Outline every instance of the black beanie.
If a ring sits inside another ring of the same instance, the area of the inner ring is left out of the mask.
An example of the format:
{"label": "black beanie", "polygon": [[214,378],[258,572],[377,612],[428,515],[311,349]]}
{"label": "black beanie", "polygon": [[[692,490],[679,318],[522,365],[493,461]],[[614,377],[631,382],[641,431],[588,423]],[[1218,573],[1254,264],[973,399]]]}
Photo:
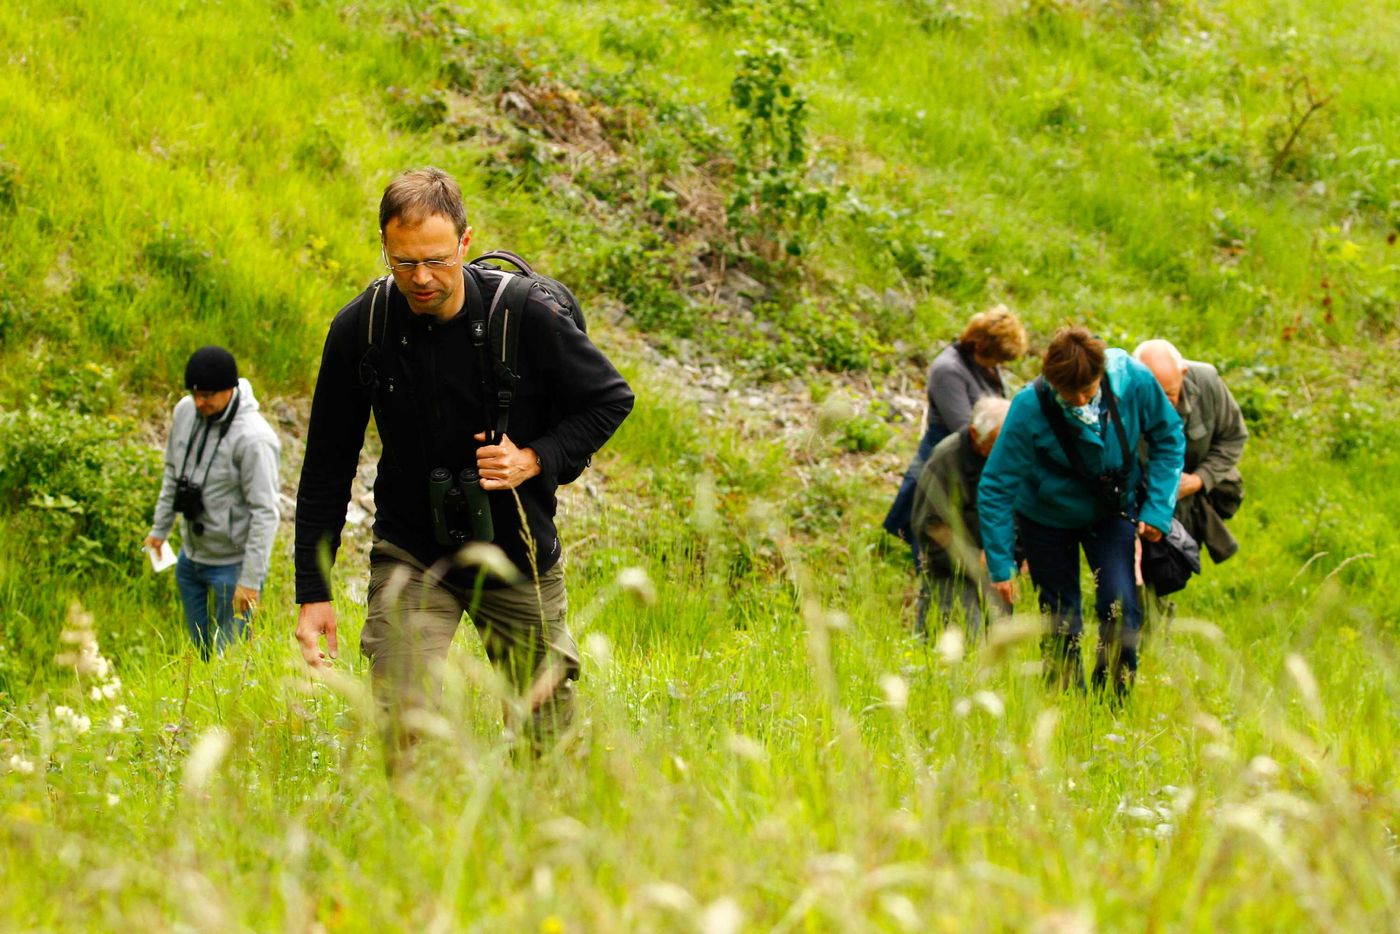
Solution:
{"label": "black beanie", "polygon": [[214,392],[235,388],[239,380],[234,356],[225,348],[213,345],[209,345],[200,348],[193,353],[187,363],[185,371],[185,385],[187,389]]}

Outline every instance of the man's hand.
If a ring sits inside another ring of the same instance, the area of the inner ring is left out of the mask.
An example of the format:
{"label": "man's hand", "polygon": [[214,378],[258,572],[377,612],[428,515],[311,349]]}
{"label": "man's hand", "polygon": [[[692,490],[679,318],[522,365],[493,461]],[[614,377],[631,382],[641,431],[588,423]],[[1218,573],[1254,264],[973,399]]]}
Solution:
{"label": "man's hand", "polygon": [[1009,605],[1013,605],[1016,601],[1016,584],[1014,578],[1006,581],[996,582],[990,582],[991,589],[1001,597],[1003,601]]}
{"label": "man's hand", "polygon": [[1199,476],[1193,473],[1182,473],[1180,477],[1178,492],[1178,500],[1182,499],[1195,494],[1203,488],[1203,482]]}
{"label": "man's hand", "polygon": [[153,535],[147,535],[140,546],[144,549],[149,548],[159,553],[166,540],[159,538]]}
{"label": "man's hand", "polygon": [[[503,490],[512,489],[540,473],[540,463],[532,448],[517,448],[508,436],[502,436],[500,444],[482,446],[476,452],[478,472],[483,490]],[[475,435],[476,440],[485,441],[487,436],[483,432]]]}
{"label": "man's hand", "polygon": [[[338,656],[338,647],[334,609],[330,602],[312,602],[301,605],[296,630],[296,637],[300,645],[305,662],[314,669],[325,667]],[[326,640],[326,653],[320,650],[320,639],[323,635]]]}
{"label": "man's hand", "polygon": [[257,606],[260,594],[258,590],[240,585],[235,586],[232,602],[234,612],[240,616],[246,616]]}
{"label": "man's hand", "polygon": [[1163,537],[1162,531],[1144,522],[1140,521],[1138,524],[1138,534],[1148,541],[1155,542],[1160,541]]}

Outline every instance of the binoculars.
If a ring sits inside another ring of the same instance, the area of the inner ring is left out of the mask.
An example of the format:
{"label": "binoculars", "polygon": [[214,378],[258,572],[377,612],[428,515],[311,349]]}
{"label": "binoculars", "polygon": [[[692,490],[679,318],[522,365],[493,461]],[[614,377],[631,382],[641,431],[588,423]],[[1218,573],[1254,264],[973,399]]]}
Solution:
{"label": "binoculars", "polygon": [[177,481],[173,507],[176,512],[183,515],[190,523],[191,532],[197,536],[202,535],[204,530],[204,524],[197,519],[204,511],[201,485],[188,479],[188,477],[180,476]]}
{"label": "binoculars", "polygon": [[448,468],[439,467],[432,470],[428,482],[431,513],[436,542],[444,546],[460,546],[469,541],[491,542],[494,537],[494,529],[487,492],[481,489],[478,472],[472,467],[463,468],[455,479]]}

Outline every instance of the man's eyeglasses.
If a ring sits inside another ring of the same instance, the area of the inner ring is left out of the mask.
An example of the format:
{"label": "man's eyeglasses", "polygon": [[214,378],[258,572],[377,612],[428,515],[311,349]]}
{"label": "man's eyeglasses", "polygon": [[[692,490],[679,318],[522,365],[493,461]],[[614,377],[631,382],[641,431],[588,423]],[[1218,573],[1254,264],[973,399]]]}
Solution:
{"label": "man's eyeglasses", "polygon": [[432,271],[449,269],[458,265],[461,259],[459,246],[457,256],[451,260],[433,259],[418,261],[405,261],[394,263],[389,262],[386,254],[382,252],[384,263],[387,269],[394,273],[412,274],[418,266],[423,266]]}

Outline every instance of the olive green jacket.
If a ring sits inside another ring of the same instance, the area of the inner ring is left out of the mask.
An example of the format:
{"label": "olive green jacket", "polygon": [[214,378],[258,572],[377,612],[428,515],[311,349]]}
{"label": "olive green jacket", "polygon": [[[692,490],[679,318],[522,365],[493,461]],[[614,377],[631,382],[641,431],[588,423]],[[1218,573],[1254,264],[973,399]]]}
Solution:
{"label": "olive green jacket", "polygon": [[1241,410],[1214,367],[1204,363],[1188,361],[1183,388],[1175,408],[1182,419],[1186,442],[1184,471],[1196,474],[1204,484],[1198,493],[1179,499],[1174,515],[1218,564],[1238,552],[1239,544],[1223,522],[1233,515],[1244,495],[1242,478],[1238,466],[1248,435]]}
{"label": "olive green jacket", "polygon": [[1184,472],[1196,474],[1202,480],[1204,493],[1210,493],[1222,480],[1239,478],[1238,467],[1248,435],[1242,412],[1213,365],[1187,360],[1187,368],[1181,394],[1175,407],[1183,422],[1186,439]]}

